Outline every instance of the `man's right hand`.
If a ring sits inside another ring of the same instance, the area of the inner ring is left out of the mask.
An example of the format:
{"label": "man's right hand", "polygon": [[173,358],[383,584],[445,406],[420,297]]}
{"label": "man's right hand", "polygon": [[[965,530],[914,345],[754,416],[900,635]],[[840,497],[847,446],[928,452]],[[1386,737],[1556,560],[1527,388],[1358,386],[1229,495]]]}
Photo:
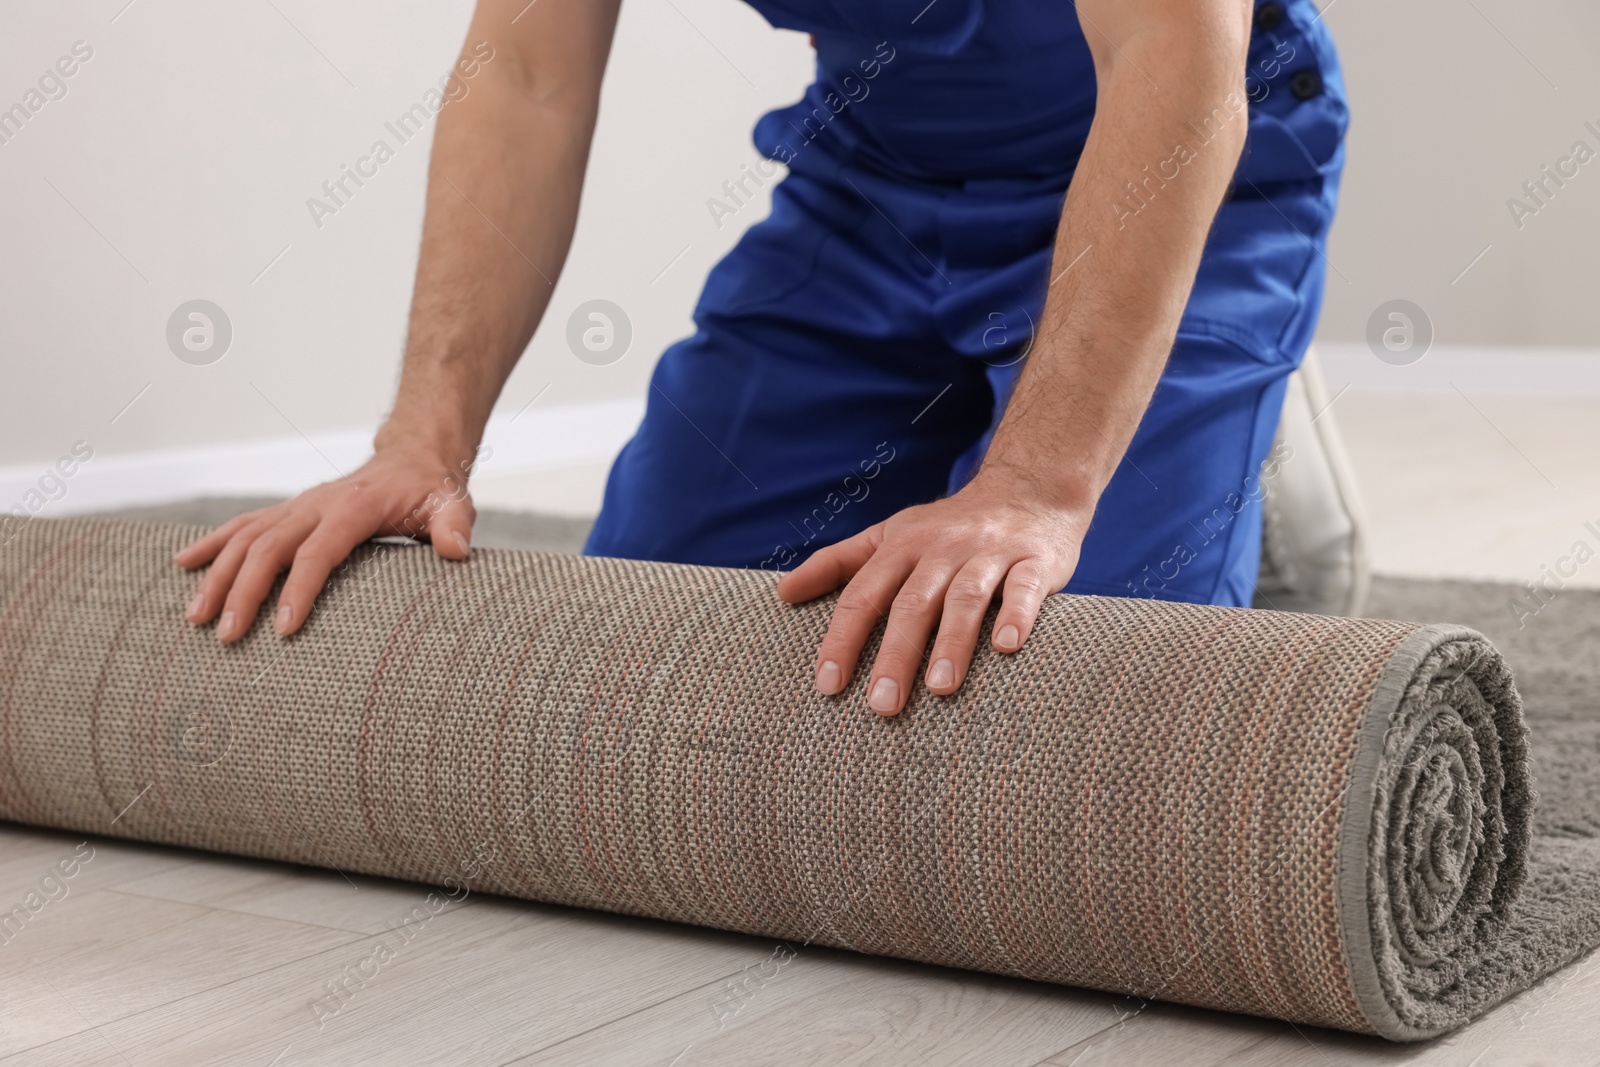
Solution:
{"label": "man's right hand", "polygon": [[217,620],[217,637],[228,643],[244,636],[280,574],[289,569],[273,625],[283,635],[302,627],[328,577],[355,546],[376,535],[426,537],[442,558],[466,558],[475,514],[465,483],[471,463],[452,467],[481,437],[495,401],[546,310],[572,238],[604,72],[621,0],[535,5],[523,0],[480,0],[457,63],[440,86],[450,104],[437,109],[423,231],[400,385],[388,419],[375,440],[375,457],[352,475],[317,487],[285,503],[242,515],[178,552],[176,562],[190,570],[211,564],[185,614],[196,625]]}
{"label": "man's right hand", "polygon": [[350,476],[317,487],[283,504],[242,515],[178,552],[175,562],[192,569],[211,564],[185,614],[196,625],[217,620],[217,636],[227,643],[245,636],[281,572],[289,570],[273,623],[280,635],[302,627],[329,575],[355,546],[376,535],[426,537],[442,558],[466,558],[475,514],[465,486],[470,464],[452,466],[481,436],[496,398],[543,316],[570,245],[619,0],[534,5],[522,0],[480,0],[459,59],[442,88],[450,102],[436,118],[421,246],[399,391],[371,461]]}
{"label": "man's right hand", "polygon": [[475,510],[467,490],[468,469],[455,469],[432,456],[392,450],[382,451],[349,476],[317,486],[284,503],[242,514],[176,553],[175,562],[189,570],[211,564],[185,614],[196,625],[217,619],[217,637],[224,642],[235,642],[247,632],[281,572],[289,570],[273,623],[279,635],[291,634],[302,626],[333,569],[358,545],[373,537],[400,536],[429,539],[439,557],[459,560],[468,557]]}

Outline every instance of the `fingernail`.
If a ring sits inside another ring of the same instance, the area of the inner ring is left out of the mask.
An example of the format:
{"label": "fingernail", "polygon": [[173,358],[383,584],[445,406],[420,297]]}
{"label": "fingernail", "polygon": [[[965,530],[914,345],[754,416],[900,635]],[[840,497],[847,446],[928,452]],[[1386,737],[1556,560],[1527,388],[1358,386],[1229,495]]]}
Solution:
{"label": "fingernail", "polygon": [[1020,632],[1015,625],[1007,624],[998,631],[995,638],[995,643],[998,648],[1005,650],[1013,650],[1020,646]]}
{"label": "fingernail", "polygon": [[464,557],[470,553],[470,547],[467,537],[459,531],[454,533],[454,539],[457,546]]}
{"label": "fingernail", "polygon": [[933,663],[927,675],[927,683],[931,688],[940,689],[947,687],[953,682],[953,665],[950,660],[942,658]]}
{"label": "fingernail", "polygon": [[198,618],[204,607],[205,603],[205,594],[197,592],[188,603],[185,611],[186,617],[192,621]]}
{"label": "fingernail", "polygon": [[225,639],[229,638],[232,634],[236,619],[236,613],[230,610],[222,613],[217,625],[217,632],[219,637]]}
{"label": "fingernail", "polygon": [[842,681],[840,668],[836,662],[829,660],[822,663],[816,671],[815,680],[816,688],[825,695],[834,695],[840,690]]}
{"label": "fingernail", "polygon": [[277,610],[275,618],[275,626],[278,633],[282,634],[286,633],[292,621],[293,611],[292,605],[288,603],[281,603]]}
{"label": "fingernail", "polygon": [[869,703],[872,709],[881,714],[887,714],[895,712],[898,707],[898,687],[896,682],[888,677],[878,679],[872,686],[869,699]]}

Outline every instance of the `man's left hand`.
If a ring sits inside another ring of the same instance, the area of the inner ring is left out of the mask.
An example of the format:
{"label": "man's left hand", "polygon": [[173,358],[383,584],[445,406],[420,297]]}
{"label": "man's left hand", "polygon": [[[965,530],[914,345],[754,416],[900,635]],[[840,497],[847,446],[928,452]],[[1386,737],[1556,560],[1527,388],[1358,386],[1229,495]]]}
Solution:
{"label": "man's left hand", "polygon": [[815,684],[823,694],[837,694],[847,686],[871,632],[882,618],[888,623],[867,687],[869,704],[879,715],[894,716],[906,705],[931,635],[937,632],[924,681],[931,692],[948,696],[962,685],[976,648],[982,623],[997,590],[1004,597],[992,629],[992,646],[1001,653],[1015,653],[1027,640],[1046,596],[1061,589],[1073,573],[1092,510],[1060,504],[1026,479],[1004,471],[985,471],[952,497],[906,509],[848,539],[820,550],[780,580],[777,593],[787,602],[799,604],[844,587],[818,655]]}

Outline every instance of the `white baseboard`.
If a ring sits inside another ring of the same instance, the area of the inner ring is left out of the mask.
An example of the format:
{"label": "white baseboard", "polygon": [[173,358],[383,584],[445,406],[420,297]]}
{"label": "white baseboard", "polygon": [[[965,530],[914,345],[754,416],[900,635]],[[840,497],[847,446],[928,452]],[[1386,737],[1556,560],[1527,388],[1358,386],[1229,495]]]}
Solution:
{"label": "white baseboard", "polygon": [[1416,363],[1398,366],[1380,361],[1366,345],[1321,342],[1315,348],[1330,393],[1336,393],[1348,387],[1357,391],[1399,393],[1479,393],[1542,394],[1565,396],[1600,396],[1600,349],[1541,347],[1435,345]]}
{"label": "white baseboard", "polygon": [[[95,455],[87,462],[68,464],[73,474],[64,477],[45,462],[0,468],[0,512],[22,512],[56,517],[122,507],[160,504],[204,496],[287,496],[355,469],[371,455],[372,427],[309,434],[309,439],[296,435],[127,454]],[[521,415],[493,417],[483,440],[487,448],[478,473],[491,477],[610,461],[634,431],[643,415],[643,399],[626,399],[530,409]]]}

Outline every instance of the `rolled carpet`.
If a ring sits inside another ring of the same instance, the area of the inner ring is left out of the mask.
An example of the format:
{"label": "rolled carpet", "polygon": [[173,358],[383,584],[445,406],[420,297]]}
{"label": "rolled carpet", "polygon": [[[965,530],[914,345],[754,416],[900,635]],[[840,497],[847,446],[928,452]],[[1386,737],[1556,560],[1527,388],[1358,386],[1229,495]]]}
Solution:
{"label": "rolled carpet", "polygon": [[444,563],[423,547],[368,544],[338,573],[303,633],[282,641],[262,622],[233,648],[181,617],[197,580],[169,560],[201,528],[88,519],[31,522],[0,550],[0,819],[383,875],[689,923],[1409,1039],[1457,1027],[1595,944],[1594,894],[1562,896],[1563,859],[1529,855],[1533,797],[1522,710],[1506,664],[1483,636],[1464,628],[1093,597],[1051,596],[1025,650],[1003,658],[982,645],[963,690],[948,699],[918,691],[901,717],[884,721],[866,709],[860,675],[840,698],[816,695],[809,677],[832,604],[782,605],[768,573],[482,549],[467,563]]}

